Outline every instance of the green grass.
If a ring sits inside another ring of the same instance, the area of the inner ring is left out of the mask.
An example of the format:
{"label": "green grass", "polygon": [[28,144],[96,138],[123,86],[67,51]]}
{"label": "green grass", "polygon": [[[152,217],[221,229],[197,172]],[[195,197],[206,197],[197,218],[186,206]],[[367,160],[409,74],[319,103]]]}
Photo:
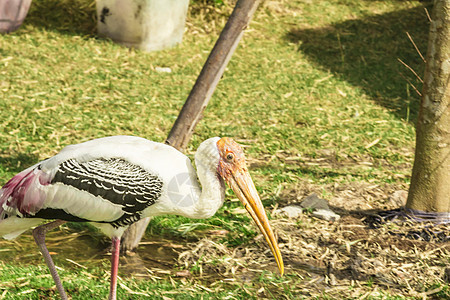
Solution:
{"label": "green grass", "polygon": [[[230,136],[245,145],[251,171],[264,203],[268,208],[297,200],[289,196],[303,184],[310,184],[322,190],[324,197],[331,199],[335,191],[328,187],[362,183],[406,189],[409,180],[413,158],[414,128],[419,98],[408,84],[407,79],[420,90],[420,83],[397,59],[401,59],[419,74],[423,73],[424,65],[405,33],[410,33],[419,49],[425,54],[428,28],[424,5],[416,1],[358,1],[352,0],[296,1],[265,1],[256,14],[217,88],[187,151],[191,157],[201,141],[212,136]],[[95,35],[95,3],[91,0],[35,0],[24,25],[16,32],[0,37],[0,185],[22,169],[55,154],[66,145],[108,135],[129,134],[163,142],[198,75],[234,4],[227,1],[214,1],[215,8],[200,1],[191,4],[186,33],[182,45],[161,52],[147,53],[125,48]],[[154,281],[138,281],[124,277],[121,282],[129,289],[119,287],[119,299],[141,299],[147,294],[156,299],[233,299],[265,297],[275,299],[308,296],[300,289],[289,288],[306,280],[294,273],[281,278],[271,273],[249,281],[225,281],[203,282],[201,278],[180,279],[166,276]],[[181,217],[161,217],[153,219],[148,233],[176,238],[196,239],[210,229],[225,229],[230,232],[219,240],[232,248],[249,243],[257,234],[247,215],[233,213],[240,203],[228,201],[215,217],[208,220],[191,220]],[[41,262],[28,266],[15,266],[5,260],[0,266],[0,299],[42,299],[56,296],[52,282]],[[104,268],[72,269],[61,272],[69,293],[76,299],[105,298],[108,292],[107,260]],[[170,67],[172,73],[157,73],[155,67]],[[389,299],[396,299],[395,295],[386,292]],[[448,284],[440,293],[448,293]]]}
{"label": "green grass", "polygon": [[[240,299],[245,298],[256,299],[256,297],[252,296],[244,286],[236,286],[221,284],[220,290],[216,287],[201,286],[200,283],[185,282],[172,280],[156,280],[149,283],[145,281],[141,281],[119,280],[119,287],[117,295],[118,299],[144,299],[148,298],[155,299],[222,299],[232,296],[230,299]],[[47,272],[46,267],[40,266],[17,267],[0,265],[2,269],[2,289],[9,291],[3,295],[8,299],[54,299],[58,298],[58,294],[53,287],[54,283],[52,278]],[[103,269],[97,268],[91,268],[89,272],[72,270],[59,270],[60,275],[64,277],[64,285],[67,292],[74,299],[106,299],[109,292],[109,277],[106,276]]]}

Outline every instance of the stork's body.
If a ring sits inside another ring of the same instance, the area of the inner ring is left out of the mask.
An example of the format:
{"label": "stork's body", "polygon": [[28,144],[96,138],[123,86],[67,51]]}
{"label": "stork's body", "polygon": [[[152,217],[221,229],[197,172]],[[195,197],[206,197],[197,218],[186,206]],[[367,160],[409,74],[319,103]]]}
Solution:
{"label": "stork's body", "polygon": [[[195,156],[197,174],[186,156],[170,146],[131,136],[116,136],[98,139],[64,148],[60,153],[25,170],[13,177],[0,191],[0,236],[11,239],[15,237],[31,227],[39,225],[46,219],[55,219],[65,221],[90,222],[99,228],[113,240],[113,251],[110,299],[115,299],[116,280],[120,237],[128,226],[142,218],[165,214],[175,214],[193,218],[209,218],[222,206],[224,199],[224,178],[235,191],[263,232],[275,255],[281,272],[282,268],[281,257],[257,193],[245,167],[245,161],[240,147],[230,139],[211,138],[201,144]],[[48,264],[62,297],[66,297],[49,254],[44,241],[46,230],[60,224],[60,221],[52,225],[44,225],[43,229],[35,230],[33,234]],[[197,181],[196,173],[202,186],[202,191]]]}

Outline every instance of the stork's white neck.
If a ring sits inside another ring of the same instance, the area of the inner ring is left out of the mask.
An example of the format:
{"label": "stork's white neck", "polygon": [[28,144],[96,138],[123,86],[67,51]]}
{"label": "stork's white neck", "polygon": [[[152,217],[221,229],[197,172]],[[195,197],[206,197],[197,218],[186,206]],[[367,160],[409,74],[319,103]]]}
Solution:
{"label": "stork's white neck", "polygon": [[217,142],[220,138],[210,138],[202,143],[199,147],[195,155],[195,162],[197,169],[197,175],[202,187],[202,191],[198,200],[195,204],[191,213],[188,217],[193,218],[208,218],[214,215],[219,208],[223,205],[224,199],[225,189],[223,181],[218,177],[217,172],[220,156],[217,147]]}
{"label": "stork's white neck", "polygon": [[[166,194],[155,204],[150,206],[142,213],[143,217],[170,214],[174,214],[197,219],[208,218],[214,215],[219,208],[223,205],[225,191],[224,184],[217,174],[220,157],[217,147],[217,141],[221,138],[212,138],[201,143],[195,155],[195,162],[197,170],[197,176],[201,186],[201,190],[198,184],[197,179],[194,172],[189,172],[189,179],[184,178],[175,178],[170,180],[175,180],[175,187],[171,187],[169,182]],[[180,179],[182,186],[178,186],[179,182],[178,179]]]}

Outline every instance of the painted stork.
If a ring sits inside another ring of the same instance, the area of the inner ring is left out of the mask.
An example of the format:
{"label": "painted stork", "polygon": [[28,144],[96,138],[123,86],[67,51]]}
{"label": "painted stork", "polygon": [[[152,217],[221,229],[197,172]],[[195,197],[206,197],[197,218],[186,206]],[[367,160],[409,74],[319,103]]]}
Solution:
{"label": "painted stork", "polygon": [[[225,188],[224,181],[232,188],[265,237],[276,260],[280,273],[284,274],[284,266],[279,248],[256,189],[247,169],[243,152],[240,146],[230,138],[211,138],[201,143],[195,155],[196,174],[189,159],[171,146],[132,136],[112,136],[93,140],[65,147],[60,153],[29,168],[16,175],[0,189],[0,235],[7,239],[13,239],[29,228],[37,226],[33,231],[33,235],[48,266],[62,299],[68,299],[45,243],[45,233],[67,221],[82,222],[90,222],[112,239],[111,278],[109,299],[116,299],[117,276],[119,259],[120,239],[125,229],[131,224],[142,218],[166,214],[174,214],[194,218],[210,218],[223,205]],[[38,226],[46,220],[57,220],[50,223]]]}

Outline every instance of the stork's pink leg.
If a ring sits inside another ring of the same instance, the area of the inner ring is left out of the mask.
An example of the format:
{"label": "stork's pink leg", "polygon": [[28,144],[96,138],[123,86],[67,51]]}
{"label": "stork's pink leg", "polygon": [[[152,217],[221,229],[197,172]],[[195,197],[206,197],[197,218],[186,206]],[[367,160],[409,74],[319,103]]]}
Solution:
{"label": "stork's pink leg", "polygon": [[112,237],[112,246],[111,267],[111,276],[110,289],[109,300],[116,300],[117,281],[118,269],[119,262],[120,246],[120,237]]}
{"label": "stork's pink leg", "polygon": [[66,294],[59,277],[54,263],[48,250],[45,244],[45,236],[47,232],[57,227],[66,222],[62,220],[57,220],[50,223],[45,224],[37,227],[33,230],[33,236],[40,250],[49,269],[58,290],[62,299],[64,300],[68,299],[67,294]]}

